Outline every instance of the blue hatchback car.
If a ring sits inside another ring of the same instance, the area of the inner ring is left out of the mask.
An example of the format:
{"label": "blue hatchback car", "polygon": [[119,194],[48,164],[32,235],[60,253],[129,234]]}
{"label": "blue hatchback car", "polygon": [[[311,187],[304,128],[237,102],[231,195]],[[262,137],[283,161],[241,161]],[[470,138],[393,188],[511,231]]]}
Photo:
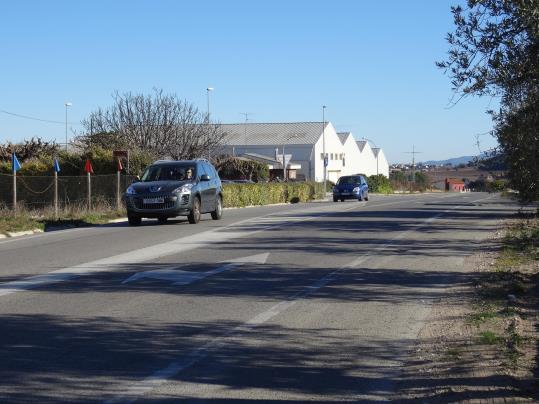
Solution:
{"label": "blue hatchback car", "polygon": [[368,185],[366,180],[363,175],[350,175],[348,176],[341,176],[338,180],[336,184],[333,189],[333,201],[336,202],[340,199],[343,203],[345,199],[356,199],[359,201],[363,200],[368,201]]}

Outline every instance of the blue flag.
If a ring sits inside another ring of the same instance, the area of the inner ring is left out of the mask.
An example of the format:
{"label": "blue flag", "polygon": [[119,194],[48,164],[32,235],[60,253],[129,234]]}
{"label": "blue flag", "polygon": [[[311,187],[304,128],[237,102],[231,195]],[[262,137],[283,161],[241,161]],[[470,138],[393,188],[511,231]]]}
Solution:
{"label": "blue flag", "polygon": [[54,170],[57,174],[58,173],[60,172],[60,168],[58,160],[55,157],[54,162]]}
{"label": "blue flag", "polygon": [[12,169],[13,173],[15,173],[22,168],[17,158],[15,153],[12,153]]}

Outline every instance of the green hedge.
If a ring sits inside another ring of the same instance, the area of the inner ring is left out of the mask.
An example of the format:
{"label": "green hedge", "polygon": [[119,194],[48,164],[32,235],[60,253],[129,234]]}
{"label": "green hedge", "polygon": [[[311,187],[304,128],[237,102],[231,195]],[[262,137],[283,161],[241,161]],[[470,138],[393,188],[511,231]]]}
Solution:
{"label": "green hedge", "polygon": [[223,187],[223,203],[224,207],[240,207],[281,203],[289,203],[306,202],[317,199],[323,198],[323,184],[312,182],[299,182],[297,183],[268,183],[246,184],[225,184]]}
{"label": "green hedge", "polygon": [[371,193],[390,194],[394,192],[392,185],[389,179],[381,174],[376,175],[372,175],[367,178],[367,180],[369,187],[369,192]]}

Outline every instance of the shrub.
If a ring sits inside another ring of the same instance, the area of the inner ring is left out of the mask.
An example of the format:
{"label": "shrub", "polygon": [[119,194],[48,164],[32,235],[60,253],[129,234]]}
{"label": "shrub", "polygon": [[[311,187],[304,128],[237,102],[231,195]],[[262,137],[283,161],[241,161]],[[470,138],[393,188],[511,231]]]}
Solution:
{"label": "shrub", "polygon": [[302,182],[300,183],[270,183],[248,184],[225,184],[223,187],[223,205],[226,207],[241,207],[257,205],[262,205],[292,202],[290,203],[305,202],[323,197],[323,184],[312,182]]}
{"label": "shrub", "polygon": [[390,180],[381,174],[373,175],[367,178],[368,183],[369,187],[369,192],[373,193],[377,193],[388,194],[393,193],[393,188]]}
{"label": "shrub", "polygon": [[227,179],[248,179],[256,182],[268,180],[269,176],[269,170],[266,164],[255,161],[242,158],[226,156],[219,156],[213,159],[213,162],[220,176]]}

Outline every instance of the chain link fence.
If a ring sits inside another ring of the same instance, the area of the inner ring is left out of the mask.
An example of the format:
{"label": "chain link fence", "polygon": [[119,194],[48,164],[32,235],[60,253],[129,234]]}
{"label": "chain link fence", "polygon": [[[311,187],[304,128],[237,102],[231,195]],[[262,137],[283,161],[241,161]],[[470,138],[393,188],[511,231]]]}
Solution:
{"label": "chain link fence", "polygon": [[[54,206],[54,176],[23,176],[17,175],[17,207],[24,207],[30,210],[45,209]],[[58,204],[60,209],[65,209],[74,206],[83,206],[88,202],[87,187],[87,176],[58,176]],[[112,206],[116,206],[117,196],[117,173],[107,175],[91,175],[91,193],[92,205],[99,203],[106,203]],[[0,174],[0,204],[9,208],[13,208],[13,175]],[[120,192],[123,193],[136,177],[131,175],[121,174],[120,179]]]}

